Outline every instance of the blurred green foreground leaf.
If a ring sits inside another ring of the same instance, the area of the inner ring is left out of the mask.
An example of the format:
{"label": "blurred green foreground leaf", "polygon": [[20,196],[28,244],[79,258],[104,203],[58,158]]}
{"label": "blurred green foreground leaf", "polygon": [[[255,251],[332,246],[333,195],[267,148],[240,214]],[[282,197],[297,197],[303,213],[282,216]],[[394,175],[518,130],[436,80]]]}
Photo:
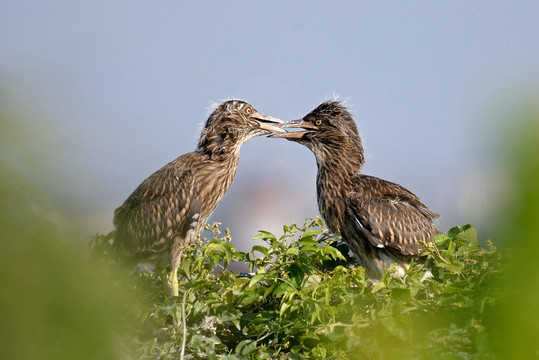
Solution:
{"label": "blurred green foreground leaf", "polygon": [[132,291],[121,286],[124,282],[120,276],[104,272],[101,266],[96,266],[88,261],[87,236],[74,231],[60,201],[51,196],[49,189],[43,184],[48,182],[50,174],[44,171],[44,161],[47,153],[46,142],[32,129],[26,126],[13,114],[7,114],[5,106],[0,108],[0,250],[0,359],[123,359],[131,357],[126,332],[131,328],[130,313],[125,306],[133,301]]}

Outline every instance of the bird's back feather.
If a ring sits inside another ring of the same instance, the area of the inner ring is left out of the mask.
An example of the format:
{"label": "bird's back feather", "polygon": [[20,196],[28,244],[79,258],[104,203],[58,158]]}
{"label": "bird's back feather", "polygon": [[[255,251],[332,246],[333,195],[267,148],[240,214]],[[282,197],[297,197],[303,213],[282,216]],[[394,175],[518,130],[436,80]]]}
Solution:
{"label": "bird's back feather", "polygon": [[404,255],[415,255],[419,252],[421,243],[431,242],[433,236],[438,232],[433,221],[438,218],[437,214],[426,207],[419,198],[402,186],[375,177],[363,175],[357,175],[356,186],[348,198],[348,208],[354,219],[353,223],[356,231],[360,233],[374,246],[379,248],[386,247],[396,250]]}

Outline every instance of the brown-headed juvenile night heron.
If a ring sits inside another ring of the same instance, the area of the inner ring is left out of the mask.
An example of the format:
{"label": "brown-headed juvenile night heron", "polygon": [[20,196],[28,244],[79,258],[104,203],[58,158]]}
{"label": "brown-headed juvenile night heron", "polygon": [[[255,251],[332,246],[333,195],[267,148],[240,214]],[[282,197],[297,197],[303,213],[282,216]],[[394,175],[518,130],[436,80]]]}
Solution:
{"label": "brown-headed juvenile night heron", "polygon": [[249,104],[239,100],[231,100],[220,104],[209,117],[202,131],[196,151],[183,155],[164,166],[141,183],[138,187],[115,212],[113,221],[116,228],[114,244],[116,252],[147,261],[166,253],[169,257],[171,268],[168,280],[168,284],[173,295],[178,296],[178,284],[177,273],[186,245],[198,237],[209,217],[233,181],[238,166],[240,146],[254,136],[285,131],[270,124],[281,122],[277,119],[262,115]]}
{"label": "brown-headed juvenile night heron", "polygon": [[364,163],[364,153],[361,140],[355,123],[350,113],[340,101],[332,100],[321,104],[302,119],[286,122],[279,126],[290,128],[302,128],[302,131],[278,134],[272,136],[297,142],[309,148],[315,155],[318,167],[317,182],[317,191],[319,211],[330,231],[340,235],[359,259],[369,277],[379,279],[391,263],[397,263],[401,274],[405,272],[412,257],[420,252],[422,243],[430,242],[438,231],[434,224],[439,215],[426,207],[418,197],[400,185],[371,176],[358,173]]}

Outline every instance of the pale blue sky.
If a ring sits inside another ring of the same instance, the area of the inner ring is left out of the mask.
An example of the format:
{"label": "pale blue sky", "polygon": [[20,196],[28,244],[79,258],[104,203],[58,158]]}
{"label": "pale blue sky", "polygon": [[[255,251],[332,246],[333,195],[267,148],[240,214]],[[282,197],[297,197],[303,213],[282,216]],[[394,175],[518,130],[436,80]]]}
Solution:
{"label": "pale blue sky", "polygon": [[[61,149],[49,165],[64,178],[59,192],[76,199],[71,210],[92,231],[106,232],[112,228],[112,213],[144,178],[177,156],[194,149],[211,102],[238,97],[250,102],[261,112],[285,119],[300,118],[334,93],[348,100],[362,135],[368,159],[363,172],[400,183],[420,196],[427,205],[442,214],[440,229],[463,223],[483,224],[500,190],[499,173],[490,152],[492,130],[504,120],[493,115],[518,99],[519,94],[537,93],[539,81],[539,2],[438,2],[278,1],[266,2],[106,1],[6,1],[0,7],[0,76],[13,101],[24,103],[25,112],[35,118],[35,126],[54,133]],[[280,233],[281,225],[316,215],[314,156],[307,149],[288,141],[263,138],[252,139],[242,150],[239,168],[235,182],[211,219],[231,228],[238,241],[247,241],[260,228]]]}

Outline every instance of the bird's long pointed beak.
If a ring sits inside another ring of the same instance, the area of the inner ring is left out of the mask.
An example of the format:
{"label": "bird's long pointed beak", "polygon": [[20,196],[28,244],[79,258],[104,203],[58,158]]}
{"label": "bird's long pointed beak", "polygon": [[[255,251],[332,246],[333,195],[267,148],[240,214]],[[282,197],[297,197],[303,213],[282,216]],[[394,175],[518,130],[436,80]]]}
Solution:
{"label": "bird's long pointed beak", "polygon": [[282,133],[287,132],[280,127],[279,127],[271,125],[270,123],[279,124],[283,124],[284,122],[280,119],[269,116],[264,115],[257,112],[250,113],[250,117],[258,121],[261,129],[272,132],[277,132]]}
{"label": "bird's long pointed beak", "polygon": [[302,118],[297,120],[293,120],[282,123],[278,125],[281,128],[301,128],[307,131],[302,131],[288,132],[276,134],[269,135],[269,137],[276,138],[284,138],[292,140],[297,139],[302,139],[303,135],[314,130],[318,130],[318,128],[310,123],[305,121]]}

